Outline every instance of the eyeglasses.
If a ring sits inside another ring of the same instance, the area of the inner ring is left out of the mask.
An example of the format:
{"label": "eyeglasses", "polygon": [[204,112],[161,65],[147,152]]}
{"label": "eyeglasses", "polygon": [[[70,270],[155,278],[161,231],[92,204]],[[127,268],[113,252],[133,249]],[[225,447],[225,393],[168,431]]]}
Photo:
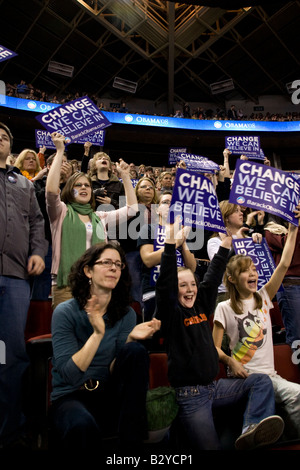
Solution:
{"label": "eyeglasses", "polygon": [[139,188],[142,189],[153,189],[154,190],[153,186],[149,185],[149,186],[144,185],[140,185]]}
{"label": "eyeglasses", "polygon": [[103,259],[105,260],[100,260],[94,263],[96,265],[98,264],[106,268],[110,268],[114,265],[118,270],[122,270],[125,268],[125,264],[120,261],[114,261],[110,259]]}
{"label": "eyeglasses", "polygon": [[77,182],[79,183],[75,183],[74,186],[76,188],[80,188],[82,187],[89,188],[92,186],[88,183],[83,183]]}

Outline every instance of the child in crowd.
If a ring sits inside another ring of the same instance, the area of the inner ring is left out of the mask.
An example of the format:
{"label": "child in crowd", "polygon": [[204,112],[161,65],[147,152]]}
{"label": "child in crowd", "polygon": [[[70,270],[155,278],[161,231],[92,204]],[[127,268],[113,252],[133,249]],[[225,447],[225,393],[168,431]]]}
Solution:
{"label": "child in crowd", "polygon": [[[248,378],[255,373],[262,373],[270,377],[274,388],[276,403],[282,407],[285,418],[287,436],[300,438],[300,385],[281,378],[275,371],[274,364],[272,333],[272,326],[269,311],[273,307],[272,300],[275,296],[290,265],[294,251],[298,230],[297,226],[290,224],[287,240],[279,263],[269,281],[257,292],[258,274],[251,258],[244,255],[236,255],[231,258],[226,267],[225,282],[230,298],[218,304],[214,317],[213,339],[219,354],[219,358],[229,369],[229,374],[235,377]],[[231,358],[221,348],[224,331],[230,339]],[[296,211],[298,219],[300,216],[299,205]]]}
{"label": "child in crowd", "polygon": [[272,443],[280,437],[283,429],[283,420],[278,416],[274,416],[275,406],[274,393],[271,380],[266,374],[252,374],[243,379],[229,378],[215,380],[219,370],[219,362],[218,353],[214,344],[208,317],[214,311],[218,287],[225,269],[232,240],[231,236],[225,237],[218,251],[212,260],[203,281],[198,286],[193,272],[186,268],[180,268],[177,272],[176,253],[176,236],[181,233],[177,220],[175,224],[167,225],[164,251],[161,258],[160,274],[156,284],[157,317],[161,320],[162,333],[165,338],[168,357],[168,375],[171,386],[175,388],[179,411],[178,417],[188,440],[195,454],[202,450],[217,450],[222,448],[213,417],[215,412],[246,400],[242,433],[236,442],[237,449],[248,449]]}

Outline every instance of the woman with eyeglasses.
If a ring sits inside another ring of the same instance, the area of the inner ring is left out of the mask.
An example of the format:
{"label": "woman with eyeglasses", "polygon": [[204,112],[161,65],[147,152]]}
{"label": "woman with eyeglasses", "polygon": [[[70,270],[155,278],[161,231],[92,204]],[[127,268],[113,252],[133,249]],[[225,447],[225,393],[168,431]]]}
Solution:
{"label": "woman with eyeglasses", "polygon": [[102,436],[117,432],[123,450],[128,448],[128,452],[141,444],[147,437],[145,402],[148,385],[149,359],[146,349],[139,341],[151,337],[160,327],[160,321],[155,319],[149,322],[136,325],[136,316],[134,311],[129,305],[130,278],[123,251],[116,243],[100,243],[89,248],[72,266],[69,278],[73,298],[59,305],[54,311],[52,321],[53,356],[51,405],[50,410],[51,425],[56,439],[57,448],[67,450],[91,450],[100,456]]}
{"label": "woman with eyeglasses", "polygon": [[54,308],[61,302],[71,298],[71,293],[68,283],[68,276],[72,265],[88,247],[100,242],[107,241],[107,226],[109,225],[111,229],[121,222],[126,221],[137,213],[137,202],[134,190],[129,175],[129,167],[122,159],[117,165],[124,184],[127,205],[115,211],[95,211],[95,199],[92,187],[92,181],[86,174],[79,172],[72,175],[67,181],[61,195],[59,187],[60,175],[64,150],[64,136],[56,132],[51,135],[57,151],[49,171],[46,184],[46,197],[47,211],[49,216],[52,238],[52,265],[51,269],[52,281],[52,303]]}
{"label": "woman with eyeglasses", "polygon": [[[165,228],[173,194],[169,191],[166,191],[160,196],[157,209],[158,223],[152,223],[142,227],[138,241],[138,246],[143,264],[142,284],[144,315],[145,319],[151,319],[155,311],[156,302],[155,295],[155,286],[157,278],[159,274],[162,253],[164,252],[165,232]],[[186,241],[187,235],[186,231],[182,230],[180,236],[177,236],[176,245],[177,261],[179,266],[185,266],[195,272],[196,268],[196,260],[193,254],[190,250]]]}

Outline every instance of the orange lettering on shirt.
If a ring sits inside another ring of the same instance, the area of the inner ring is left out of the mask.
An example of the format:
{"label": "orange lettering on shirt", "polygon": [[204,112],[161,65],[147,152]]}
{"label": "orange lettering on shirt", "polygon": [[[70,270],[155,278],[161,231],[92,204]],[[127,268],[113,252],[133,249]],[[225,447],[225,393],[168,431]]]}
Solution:
{"label": "orange lettering on shirt", "polygon": [[203,321],[207,321],[207,318],[205,314],[204,313],[200,313],[200,314],[193,316],[189,318],[184,319],[184,325],[186,326],[190,326],[196,324],[202,323]]}

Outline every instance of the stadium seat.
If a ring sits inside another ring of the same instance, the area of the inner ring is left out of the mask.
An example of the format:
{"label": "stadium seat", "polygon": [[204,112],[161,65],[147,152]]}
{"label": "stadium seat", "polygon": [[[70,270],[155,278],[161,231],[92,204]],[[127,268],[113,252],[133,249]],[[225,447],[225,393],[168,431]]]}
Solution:
{"label": "stadium seat", "polygon": [[27,352],[29,357],[30,363],[26,379],[25,396],[25,412],[27,416],[29,428],[31,435],[33,450],[43,450],[48,448],[48,410],[50,401],[51,383],[51,370],[52,344],[52,337],[50,333],[29,338],[26,342]]}
{"label": "stadium seat", "polygon": [[275,369],[279,375],[287,380],[300,384],[300,369],[298,365],[292,362],[292,350],[290,346],[285,343],[280,344],[274,344],[274,355]]}
{"label": "stadium seat", "polygon": [[[51,333],[34,337],[27,340],[27,348],[30,360],[30,367],[28,376],[27,391],[27,411],[35,448],[44,450],[48,447],[48,411],[50,402],[51,384],[51,368],[52,342]],[[275,367],[279,375],[288,380],[300,383],[300,370],[298,366],[292,362],[292,350],[288,344],[283,343],[274,345],[274,351]],[[162,386],[169,386],[168,375],[168,361],[166,352],[154,352],[149,354],[150,358],[149,383],[149,388],[151,389]],[[295,448],[300,451],[300,444],[296,442],[279,443],[274,449],[287,450]],[[226,369],[220,362],[220,370],[216,378],[226,377]]]}
{"label": "stadium seat", "polygon": [[31,300],[29,308],[27,317],[27,321],[25,331],[25,340],[38,336],[51,333],[51,322],[53,310],[51,300],[45,301],[41,301]]}

